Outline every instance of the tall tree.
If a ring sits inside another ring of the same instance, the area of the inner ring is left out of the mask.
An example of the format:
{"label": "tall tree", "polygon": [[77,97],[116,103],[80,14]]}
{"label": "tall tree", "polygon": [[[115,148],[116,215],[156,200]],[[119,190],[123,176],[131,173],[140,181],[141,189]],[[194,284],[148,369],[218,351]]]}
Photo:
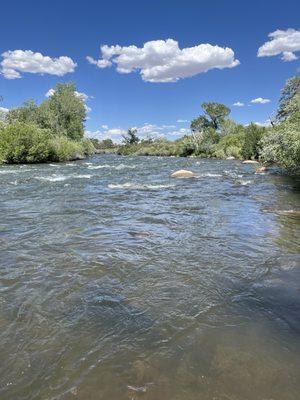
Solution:
{"label": "tall tree", "polygon": [[130,145],[137,144],[139,141],[139,139],[137,135],[137,129],[131,128],[129,128],[126,135],[123,135],[123,140],[125,145]]}
{"label": "tall tree", "polygon": [[284,121],[290,117],[296,116],[296,114],[300,115],[300,74],[287,80],[285,85],[281,92],[281,96],[279,101],[279,105],[276,118],[278,122]]}
{"label": "tall tree", "polygon": [[193,133],[202,132],[209,128],[212,128],[216,130],[220,130],[221,126],[225,119],[229,114],[231,110],[223,104],[219,103],[211,102],[202,103],[201,107],[202,107],[206,115],[201,115],[192,121],[190,126]]}
{"label": "tall tree", "polygon": [[229,115],[231,110],[223,104],[214,102],[208,102],[206,103],[202,103],[202,107],[205,113],[211,120],[212,125],[214,129],[218,130],[219,129],[221,124],[228,115]]}

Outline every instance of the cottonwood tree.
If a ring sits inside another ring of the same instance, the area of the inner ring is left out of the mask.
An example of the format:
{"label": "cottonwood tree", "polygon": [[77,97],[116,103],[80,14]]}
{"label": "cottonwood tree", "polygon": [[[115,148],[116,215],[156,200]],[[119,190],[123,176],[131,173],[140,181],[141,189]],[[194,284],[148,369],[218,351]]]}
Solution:
{"label": "cottonwood tree", "polygon": [[126,134],[127,135],[122,135],[124,144],[126,145],[130,145],[137,144],[139,141],[139,139],[137,135],[137,129],[133,128],[129,128]]}
{"label": "cottonwood tree", "polygon": [[290,117],[296,116],[295,115],[300,113],[300,74],[287,80],[285,85],[281,92],[281,96],[279,101],[279,105],[276,117],[277,122],[281,122],[286,120]]}

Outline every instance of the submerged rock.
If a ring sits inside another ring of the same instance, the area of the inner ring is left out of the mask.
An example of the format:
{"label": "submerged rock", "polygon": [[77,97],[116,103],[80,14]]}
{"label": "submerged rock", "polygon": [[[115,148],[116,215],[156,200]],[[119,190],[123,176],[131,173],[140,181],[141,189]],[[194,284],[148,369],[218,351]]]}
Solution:
{"label": "submerged rock", "polygon": [[198,176],[197,174],[191,171],[187,170],[179,170],[177,171],[176,171],[171,174],[171,178],[194,178]]}
{"label": "submerged rock", "polygon": [[132,236],[138,238],[142,238],[151,236],[153,235],[149,232],[145,231],[129,231],[128,233]]}
{"label": "submerged rock", "polygon": [[267,167],[266,166],[262,166],[258,168],[255,172],[256,174],[261,173],[263,173],[267,171]]}
{"label": "submerged rock", "polygon": [[255,160],[247,160],[243,161],[243,164],[258,164],[259,162]]}

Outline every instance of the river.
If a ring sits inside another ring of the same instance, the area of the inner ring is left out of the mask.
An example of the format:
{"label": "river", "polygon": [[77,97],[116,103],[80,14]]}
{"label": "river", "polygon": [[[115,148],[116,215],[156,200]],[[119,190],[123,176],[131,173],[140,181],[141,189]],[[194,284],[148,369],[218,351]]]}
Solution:
{"label": "river", "polygon": [[[5,400],[59,400],[63,399],[98,400],[299,400],[300,390],[300,180],[274,173],[254,175],[255,167],[236,161],[203,160],[194,158],[123,157],[112,155],[99,155],[87,160],[58,164],[0,166],[0,349],[0,399]],[[170,179],[170,173],[181,168],[194,170],[200,176],[196,179]]]}

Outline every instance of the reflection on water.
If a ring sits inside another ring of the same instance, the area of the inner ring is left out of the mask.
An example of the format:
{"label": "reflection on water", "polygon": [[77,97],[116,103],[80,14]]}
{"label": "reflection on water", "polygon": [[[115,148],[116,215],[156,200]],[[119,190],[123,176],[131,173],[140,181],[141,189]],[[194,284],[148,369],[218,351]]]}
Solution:
{"label": "reflection on water", "polygon": [[[234,161],[209,161],[193,159],[99,156],[90,160],[64,164],[13,166],[0,166],[1,203],[0,238],[1,261],[0,266],[0,399],[76,399],[219,400],[297,400],[300,392],[300,256],[300,201],[299,180],[272,174],[255,175],[253,166]],[[192,180],[173,180],[168,177],[172,171],[183,168],[193,169],[200,177]]]}

